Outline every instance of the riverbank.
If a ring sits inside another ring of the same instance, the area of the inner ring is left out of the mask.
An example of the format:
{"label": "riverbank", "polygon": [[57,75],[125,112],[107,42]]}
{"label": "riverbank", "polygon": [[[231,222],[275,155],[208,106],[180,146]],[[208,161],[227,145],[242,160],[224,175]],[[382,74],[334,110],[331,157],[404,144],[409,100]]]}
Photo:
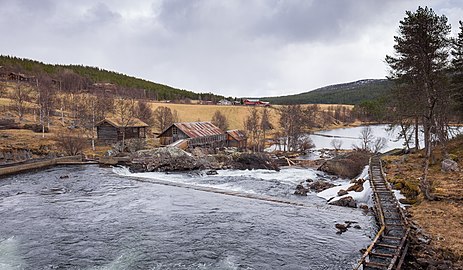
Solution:
{"label": "riverbank", "polygon": [[46,159],[40,160],[31,160],[18,164],[12,164],[9,166],[4,166],[0,167],[0,177],[15,174],[26,172],[28,171],[42,169],[58,165],[66,165],[89,164],[96,164],[93,162],[82,162],[82,155],[72,156],[53,158]]}
{"label": "riverbank", "polygon": [[422,175],[424,152],[420,152],[408,155],[384,157],[388,181],[396,188],[400,188],[407,199],[412,205],[408,209],[413,226],[414,236],[411,241],[412,245],[407,259],[408,265],[411,269],[463,269],[463,239],[461,235],[463,228],[463,187],[463,136],[460,136],[446,144],[451,158],[457,162],[460,170],[455,172],[443,172],[441,166],[443,159],[440,148],[436,149],[432,164],[429,171],[429,179],[432,179],[432,194],[438,200],[432,201],[424,200],[419,190],[419,179]]}

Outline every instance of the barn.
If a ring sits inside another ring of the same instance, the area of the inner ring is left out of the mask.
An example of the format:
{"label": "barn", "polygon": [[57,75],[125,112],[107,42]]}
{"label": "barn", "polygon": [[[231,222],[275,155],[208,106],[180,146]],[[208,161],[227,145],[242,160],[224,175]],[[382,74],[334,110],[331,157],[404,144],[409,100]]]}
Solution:
{"label": "barn", "polygon": [[214,125],[210,122],[185,122],[181,123],[174,123],[157,136],[159,138],[162,145],[169,145],[177,141],[182,140],[187,140],[190,148],[199,146],[200,147],[221,147],[226,146],[227,136],[221,129]]}
{"label": "barn", "polygon": [[241,130],[228,130],[227,132],[226,130],[227,136],[227,146],[230,147],[236,147],[240,149],[245,149],[247,146],[247,138],[245,132]]}
{"label": "barn", "polygon": [[119,119],[111,118],[106,118],[96,124],[97,130],[97,138],[98,142],[103,143],[113,143],[122,140],[125,131],[125,139],[130,139],[137,138],[146,139],[146,129],[148,125],[139,119],[133,118],[127,123],[122,123]]}

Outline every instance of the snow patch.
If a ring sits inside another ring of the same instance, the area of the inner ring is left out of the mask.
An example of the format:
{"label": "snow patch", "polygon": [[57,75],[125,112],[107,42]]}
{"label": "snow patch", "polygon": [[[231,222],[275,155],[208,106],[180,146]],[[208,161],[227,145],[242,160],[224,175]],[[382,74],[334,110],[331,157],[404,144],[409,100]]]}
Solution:
{"label": "snow patch", "polygon": [[361,174],[357,176],[356,180],[360,179],[364,179],[366,180],[363,185],[364,189],[360,192],[350,191],[346,195],[340,196],[337,195],[341,189],[346,190],[353,184],[349,183],[324,190],[324,191],[317,193],[317,197],[318,196],[327,200],[328,201],[333,202],[345,197],[350,196],[358,203],[362,204],[372,205],[372,190],[369,181],[369,175],[368,173],[369,167],[367,164],[364,168]]}

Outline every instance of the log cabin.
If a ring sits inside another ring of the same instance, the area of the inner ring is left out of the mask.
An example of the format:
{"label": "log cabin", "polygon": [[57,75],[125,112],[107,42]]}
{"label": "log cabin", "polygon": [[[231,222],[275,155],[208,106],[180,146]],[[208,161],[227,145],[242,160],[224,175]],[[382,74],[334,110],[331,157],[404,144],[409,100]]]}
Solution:
{"label": "log cabin", "polygon": [[222,147],[226,146],[227,142],[227,135],[221,129],[214,125],[210,122],[185,122],[181,123],[174,123],[163,131],[157,136],[160,140],[161,145],[170,145],[180,140],[188,140],[188,148],[201,147]]}
{"label": "log cabin", "polygon": [[139,119],[135,118],[130,119],[130,121],[123,123],[118,119],[112,118],[106,118],[96,124],[97,130],[97,141],[100,143],[113,143],[122,140],[125,131],[125,139],[131,139],[135,138],[146,139],[146,130],[148,125]]}
{"label": "log cabin", "polygon": [[247,146],[247,137],[244,131],[240,130],[228,130],[227,132],[226,130],[227,136],[227,146],[230,147],[236,147],[239,149],[245,149]]}

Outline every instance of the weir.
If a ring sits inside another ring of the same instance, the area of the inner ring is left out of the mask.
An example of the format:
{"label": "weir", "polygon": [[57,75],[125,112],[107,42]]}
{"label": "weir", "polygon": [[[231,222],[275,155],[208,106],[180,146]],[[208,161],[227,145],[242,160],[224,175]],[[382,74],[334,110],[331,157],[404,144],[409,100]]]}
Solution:
{"label": "weir", "polygon": [[369,175],[375,203],[375,211],[378,222],[381,227],[374,239],[363,255],[356,267],[353,268],[356,270],[367,270],[382,269],[393,270],[401,269],[404,259],[408,249],[408,244],[407,240],[410,229],[406,218],[399,203],[393,193],[390,187],[386,182],[381,160],[378,156],[370,158]]}
{"label": "weir", "polygon": [[225,195],[238,197],[257,200],[269,202],[274,203],[292,205],[302,207],[316,207],[316,206],[305,204],[301,202],[280,198],[270,196],[255,194],[245,193],[236,191],[232,191],[211,187],[207,187],[188,184],[182,183],[177,183],[173,182],[154,179],[147,180],[140,178],[131,176],[131,178],[137,181],[142,182],[161,185],[177,187],[195,190],[214,193]]}

